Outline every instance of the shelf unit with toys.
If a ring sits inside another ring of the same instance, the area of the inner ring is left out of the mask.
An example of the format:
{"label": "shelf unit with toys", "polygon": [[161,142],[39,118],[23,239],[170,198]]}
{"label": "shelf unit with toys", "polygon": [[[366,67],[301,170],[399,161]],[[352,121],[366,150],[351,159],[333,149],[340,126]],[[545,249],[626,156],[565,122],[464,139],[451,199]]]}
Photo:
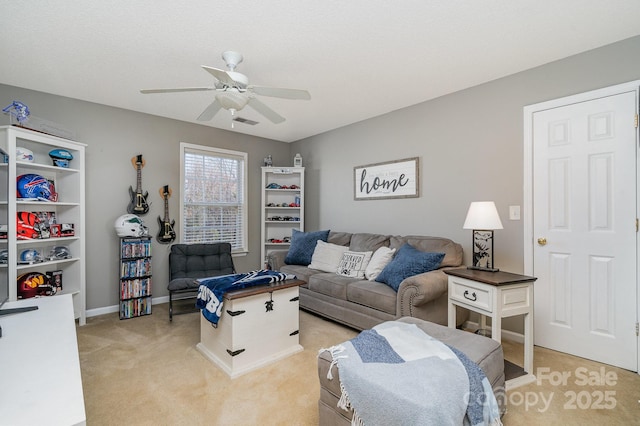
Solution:
{"label": "shelf unit with toys", "polygon": [[261,233],[262,243],[261,258],[265,263],[269,253],[274,250],[289,249],[293,229],[304,231],[304,167],[262,167],[262,202]]}
{"label": "shelf unit with toys", "polygon": [[[7,260],[8,280],[10,284],[9,301],[23,298],[18,290],[18,278],[26,274],[43,274],[52,290],[40,294],[72,294],[74,316],[82,326],[86,323],[85,264],[85,144],[15,126],[0,126],[0,148],[6,156],[3,166],[7,168],[7,173],[0,173],[0,187],[9,188],[5,198],[0,199],[0,216],[9,223],[0,223],[0,229],[6,228],[6,234],[0,233],[3,238],[0,249],[7,249]],[[52,183],[57,195],[56,201],[18,197],[17,183],[18,177],[29,174],[41,177]],[[67,167],[55,166],[48,153],[55,149],[67,150],[73,157]],[[33,154],[33,158],[18,158],[18,151],[26,149]]]}

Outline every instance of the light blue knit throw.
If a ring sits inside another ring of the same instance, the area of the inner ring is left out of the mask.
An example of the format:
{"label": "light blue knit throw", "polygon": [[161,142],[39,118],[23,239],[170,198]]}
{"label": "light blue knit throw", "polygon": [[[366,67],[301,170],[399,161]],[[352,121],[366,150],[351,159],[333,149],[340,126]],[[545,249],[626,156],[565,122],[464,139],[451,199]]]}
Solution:
{"label": "light blue knit throw", "polygon": [[328,349],[339,369],[342,394],[338,406],[346,410],[352,408],[354,412],[352,424],[369,426],[397,424],[401,425],[501,425],[497,402],[490,384],[482,370],[462,353],[433,338],[413,324],[391,321],[364,331],[354,339]]}

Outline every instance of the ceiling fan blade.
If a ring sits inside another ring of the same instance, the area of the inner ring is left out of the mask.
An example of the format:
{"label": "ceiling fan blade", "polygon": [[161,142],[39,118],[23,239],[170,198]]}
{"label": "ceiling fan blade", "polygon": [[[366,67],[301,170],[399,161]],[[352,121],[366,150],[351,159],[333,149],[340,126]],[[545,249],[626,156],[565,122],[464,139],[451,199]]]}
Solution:
{"label": "ceiling fan blade", "polygon": [[228,86],[233,87],[239,84],[234,80],[231,77],[226,71],[219,69],[211,67],[205,66],[203,64],[202,68],[209,72],[211,74],[217,79],[224,84]]}
{"label": "ceiling fan blade", "polygon": [[222,107],[222,105],[216,100],[214,100],[200,115],[197,119],[199,121],[210,121]]}
{"label": "ceiling fan blade", "polygon": [[275,124],[277,124],[285,121],[285,118],[281,116],[265,104],[255,98],[250,98],[247,104],[256,111]]}
{"label": "ceiling fan blade", "polygon": [[254,93],[258,95],[281,98],[287,99],[302,100],[310,100],[311,98],[309,92],[305,90],[297,89],[277,88],[273,87],[257,86],[253,86],[251,85],[247,87]]}
{"label": "ceiling fan blade", "polygon": [[153,89],[143,89],[139,91],[143,94],[166,93],[181,92],[188,92],[203,91],[207,91],[216,90],[216,88],[208,87],[189,87],[187,88],[175,88]]}

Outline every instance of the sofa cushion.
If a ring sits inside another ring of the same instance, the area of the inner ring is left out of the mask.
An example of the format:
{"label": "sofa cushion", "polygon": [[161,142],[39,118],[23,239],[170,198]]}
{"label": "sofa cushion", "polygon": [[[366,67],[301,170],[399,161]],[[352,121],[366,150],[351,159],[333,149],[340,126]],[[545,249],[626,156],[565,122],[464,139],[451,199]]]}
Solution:
{"label": "sofa cushion", "polygon": [[381,247],[376,250],[371,259],[365,271],[365,278],[371,281],[375,280],[382,271],[391,261],[396,251],[396,248]]}
{"label": "sofa cushion", "polygon": [[343,232],[339,232],[331,231],[328,237],[327,242],[334,244],[345,246],[349,246],[352,234],[351,233]]}
{"label": "sofa cushion", "polygon": [[[300,265],[284,265],[278,271],[283,273],[295,275],[298,280],[306,281],[304,282],[308,283],[310,277],[315,274],[322,273],[322,272],[317,270],[311,269],[306,266]],[[307,283],[302,286],[307,286]]]}
{"label": "sofa cushion", "polygon": [[313,275],[309,277],[308,286],[309,290],[335,298],[343,300],[347,300],[347,288],[348,284],[359,280],[356,278],[343,277],[334,273],[326,273],[322,272]]}
{"label": "sofa cushion", "polygon": [[400,247],[392,260],[384,269],[376,279],[376,281],[388,284],[392,288],[397,291],[402,281],[407,277],[430,271],[438,268],[445,255],[444,253],[421,252],[408,243]]}
{"label": "sofa cushion", "polygon": [[360,280],[348,284],[347,291],[347,300],[370,308],[385,312],[391,315],[396,315],[397,293],[386,284],[380,283],[374,281]]}
{"label": "sofa cushion", "polygon": [[348,277],[360,278],[360,279],[364,278],[364,274],[367,266],[372,256],[373,252],[369,251],[365,252],[361,252],[345,251],[337,267],[336,274]]}
{"label": "sofa cushion", "polygon": [[294,264],[308,266],[311,262],[312,256],[318,240],[326,242],[329,234],[329,230],[310,232],[303,232],[293,228],[292,233],[292,240],[289,250],[285,259],[285,263],[290,264]]}
{"label": "sofa cushion", "polygon": [[351,237],[349,248],[350,251],[356,251],[361,252],[370,251],[374,252],[380,247],[385,246],[389,247],[389,240],[390,236],[386,235],[366,233],[354,233]]}
{"label": "sofa cushion", "polygon": [[418,236],[391,236],[389,247],[394,248],[399,248],[405,244],[409,244],[420,251],[427,252],[439,252],[446,254],[439,267],[461,266],[463,262],[463,250],[461,245],[449,239],[440,237]]}
{"label": "sofa cushion", "polygon": [[316,247],[313,253],[311,262],[308,266],[309,268],[327,272],[331,272],[335,273],[340,263],[344,253],[348,251],[348,247],[329,243],[319,240],[316,242]]}

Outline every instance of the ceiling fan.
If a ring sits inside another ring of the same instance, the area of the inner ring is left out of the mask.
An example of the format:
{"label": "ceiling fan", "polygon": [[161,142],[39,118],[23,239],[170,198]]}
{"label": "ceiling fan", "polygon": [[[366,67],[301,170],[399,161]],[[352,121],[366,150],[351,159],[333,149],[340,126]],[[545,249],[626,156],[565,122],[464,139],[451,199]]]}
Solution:
{"label": "ceiling fan", "polygon": [[226,51],[221,55],[227,66],[228,71],[206,66],[201,66],[218,80],[213,87],[196,87],[153,89],[143,89],[139,91],[144,94],[202,91],[215,91],[215,99],[200,115],[196,120],[203,121],[209,121],[223,108],[230,111],[233,117],[237,111],[241,110],[247,105],[275,124],[285,121],[283,117],[257,98],[256,95],[296,100],[310,100],[310,93],[305,90],[250,85],[247,77],[235,70],[236,66],[244,60],[242,54],[232,51]]}

